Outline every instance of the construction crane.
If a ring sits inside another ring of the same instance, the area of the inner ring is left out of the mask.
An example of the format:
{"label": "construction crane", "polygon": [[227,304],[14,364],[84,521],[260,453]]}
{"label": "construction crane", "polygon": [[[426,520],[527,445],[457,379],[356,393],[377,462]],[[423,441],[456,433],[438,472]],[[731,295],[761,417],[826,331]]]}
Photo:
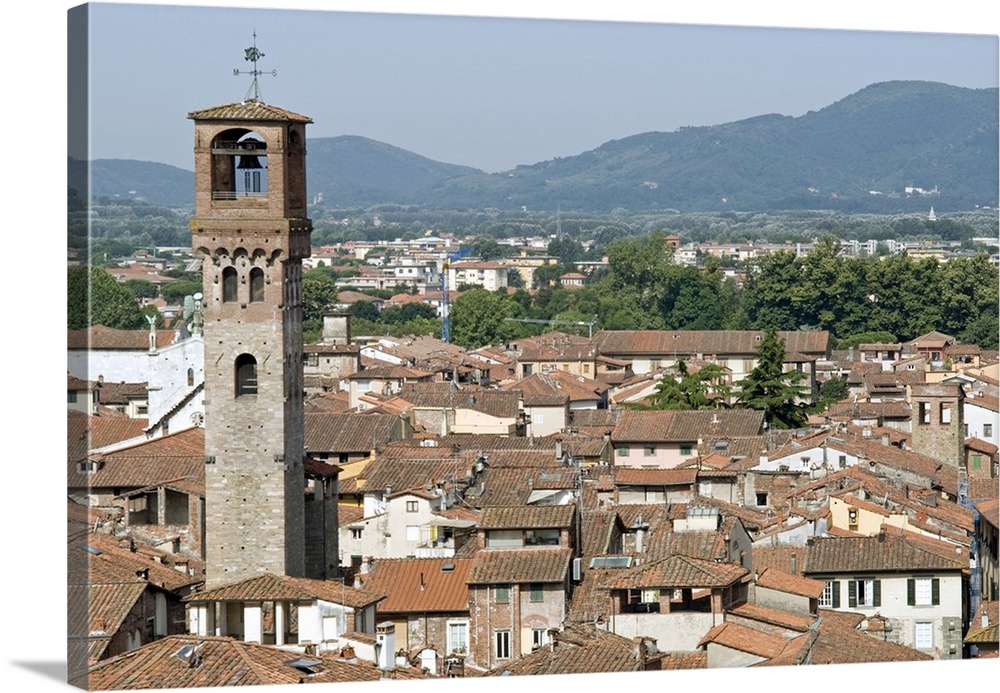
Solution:
{"label": "construction crane", "polygon": [[542,324],[588,326],[588,338],[592,339],[593,326],[598,321],[595,315],[590,322],[579,321],[568,321],[552,319],[547,320],[543,319],[511,318],[504,318],[505,321]]}
{"label": "construction crane", "polygon": [[441,289],[442,297],[441,302],[442,324],[442,340],[446,343],[450,343],[450,299],[448,283],[448,271],[451,264],[472,252],[474,248],[470,246],[453,253],[448,254],[442,265],[441,274]]}

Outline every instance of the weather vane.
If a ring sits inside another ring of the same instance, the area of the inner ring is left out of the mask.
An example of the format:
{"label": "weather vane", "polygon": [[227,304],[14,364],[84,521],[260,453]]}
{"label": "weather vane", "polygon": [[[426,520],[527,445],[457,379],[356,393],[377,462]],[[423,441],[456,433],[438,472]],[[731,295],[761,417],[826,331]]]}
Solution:
{"label": "weather vane", "polygon": [[270,74],[276,77],[277,71],[273,70],[268,73],[257,69],[257,62],[266,55],[258,49],[256,45],[256,32],[254,29],[253,34],[253,45],[245,49],[245,60],[252,63],[253,69],[249,71],[242,71],[237,68],[233,72],[234,76],[239,76],[242,74],[248,74],[254,76],[250,87],[244,100],[261,101],[258,80],[258,76],[265,74]]}

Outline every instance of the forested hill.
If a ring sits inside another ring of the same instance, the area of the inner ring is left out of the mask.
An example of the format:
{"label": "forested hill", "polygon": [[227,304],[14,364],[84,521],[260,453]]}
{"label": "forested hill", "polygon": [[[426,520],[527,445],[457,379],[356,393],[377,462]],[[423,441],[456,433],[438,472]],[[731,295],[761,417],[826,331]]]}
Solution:
{"label": "forested hill", "polygon": [[[519,166],[510,171],[493,174],[434,161],[389,145],[358,137],[310,138],[307,158],[309,195],[328,206],[353,207],[390,203],[435,207],[597,211],[674,209],[688,211],[833,209],[842,212],[890,213],[963,210],[998,205],[998,90],[961,88],[933,82],[901,81],[874,84],[825,108],[797,117],[772,114],[721,125],[683,128],[674,132],[649,132],[609,142],[579,155]],[[193,198],[193,174],[156,164],[143,171],[136,162],[95,161],[92,184],[94,195],[142,196],[154,204],[190,204]],[[185,196],[177,182],[185,176],[189,179]]]}

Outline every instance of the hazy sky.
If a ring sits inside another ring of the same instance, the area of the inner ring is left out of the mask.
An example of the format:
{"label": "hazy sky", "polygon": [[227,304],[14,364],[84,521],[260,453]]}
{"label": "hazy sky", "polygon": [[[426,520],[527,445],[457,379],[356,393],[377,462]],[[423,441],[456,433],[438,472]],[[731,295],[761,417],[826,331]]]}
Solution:
{"label": "hazy sky", "polygon": [[312,117],[307,136],[363,135],[444,162],[472,166],[492,172],[590,150],[607,141],[647,131],[673,131],[679,127],[717,124],[768,113],[797,116],[826,106],[873,83],[888,80],[927,80],[974,88],[998,86],[998,43],[996,35],[948,34],[870,30],[766,28],[722,25],[723,13],[717,26],[568,19],[529,19],[223,7],[202,7],[95,3],[90,14],[91,157],[152,160],[192,169],[193,124],[185,115],[192,110],[238,101],[247,95],[252,78],[233,75],[233,69],[251,70],[243,55],[257,31],[257,47],[265,54],[258,67],[267,73],[258,80],[263,101]]}

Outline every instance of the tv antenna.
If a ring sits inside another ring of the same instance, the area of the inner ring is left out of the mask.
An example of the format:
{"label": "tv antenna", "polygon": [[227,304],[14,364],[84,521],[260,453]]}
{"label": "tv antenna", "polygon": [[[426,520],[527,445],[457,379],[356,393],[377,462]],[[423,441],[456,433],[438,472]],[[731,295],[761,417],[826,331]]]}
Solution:
{"label": "tv antenna", "polygon": [[250,101],[261,102],[258,79],[259,76],[265,74],[277,75],[277,71],[272,69],[269,73],[258,69],[258,61],[266,55],[256,47],[256,32],[254,28],[253,35],[253,45],[245,49],[245,61],[252,63],[254,69],[247,71],[242,71],[237,68],[233,70],[233,74],[238,77],[243,74],[248,74],[253,76],[252,83],[245,97],[245,101]]}

